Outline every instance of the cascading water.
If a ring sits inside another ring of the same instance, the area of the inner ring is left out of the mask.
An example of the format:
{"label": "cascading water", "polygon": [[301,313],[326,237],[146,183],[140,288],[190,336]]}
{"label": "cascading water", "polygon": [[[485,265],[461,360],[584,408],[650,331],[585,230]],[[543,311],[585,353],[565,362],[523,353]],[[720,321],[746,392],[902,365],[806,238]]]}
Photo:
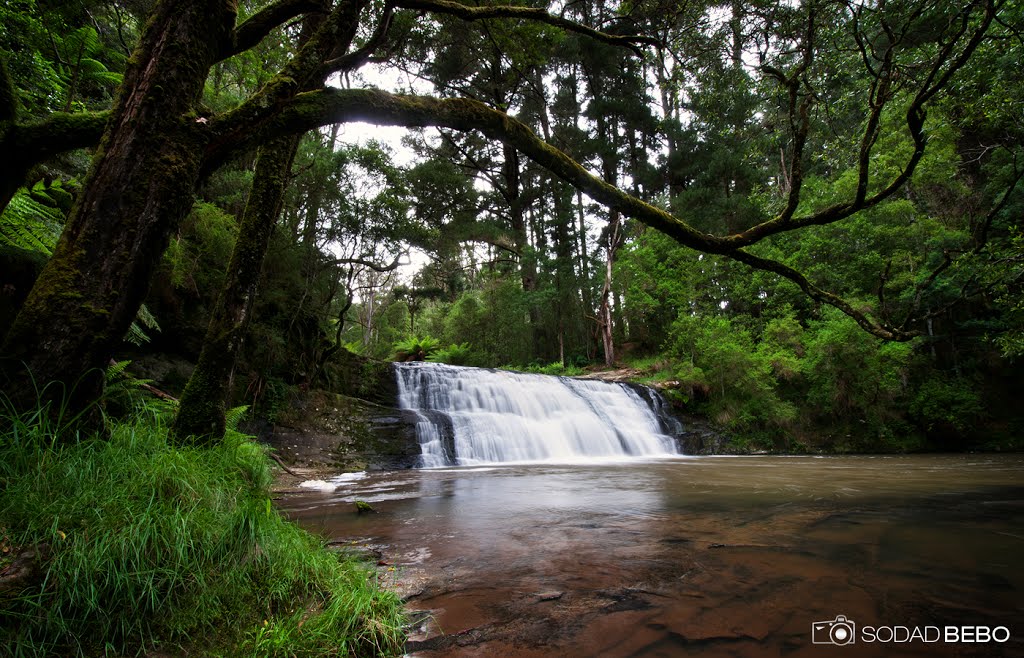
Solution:
{"label": "cascading water", "polygon": [[421,467],[512,462],[576,462],[596,459],[666,456],[679,454],[674,439],[663,433],[658,414],[633,388],[623,384],[418,362],[395,365],[401,407],[417,413],[416,433],[422,449]]}

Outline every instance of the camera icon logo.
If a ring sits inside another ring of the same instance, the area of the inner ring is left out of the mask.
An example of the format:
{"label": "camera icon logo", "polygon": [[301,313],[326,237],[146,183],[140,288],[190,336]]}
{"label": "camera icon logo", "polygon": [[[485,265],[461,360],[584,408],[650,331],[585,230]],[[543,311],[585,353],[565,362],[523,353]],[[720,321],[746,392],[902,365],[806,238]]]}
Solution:
{"label": "camera icon logo", "polygon": [[853,643],[855,639],[856,624],[842,615],[837,615],[835,620],[812,622],[812,644],[821,644],[844,645]]}

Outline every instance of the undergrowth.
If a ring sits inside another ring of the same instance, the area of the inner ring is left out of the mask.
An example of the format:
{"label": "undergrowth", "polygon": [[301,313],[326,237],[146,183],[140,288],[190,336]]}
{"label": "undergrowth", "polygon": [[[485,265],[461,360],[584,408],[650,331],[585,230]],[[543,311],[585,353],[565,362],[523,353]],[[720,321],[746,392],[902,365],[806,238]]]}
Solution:
{"label": "undergrowth", "polygon": [[264,448],[233,431],[215,448],[182,448],[168,443],[166,430],[153,415],[111,425],[109,437],[69,437],[43,413],[16,415],[8,410],[0,425],[0,536],[7,562],[29,550],[41,556],[38,572],[15,587],[0,588],[0,656],[131,656],[157,649],[173,654],[237,656],[314,656],[393,655],[401,652],[401,603],[394,594],[378,589],[371,573],[363,566],[326,550],[321,541],[285,520],[272,508],[268,493],[272,473]]}

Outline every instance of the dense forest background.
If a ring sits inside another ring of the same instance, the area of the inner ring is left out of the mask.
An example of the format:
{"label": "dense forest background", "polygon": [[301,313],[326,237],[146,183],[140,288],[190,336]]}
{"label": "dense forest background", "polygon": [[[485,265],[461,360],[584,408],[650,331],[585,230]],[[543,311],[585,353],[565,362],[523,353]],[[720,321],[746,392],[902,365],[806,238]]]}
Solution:
{"label": "dense forest background", "polygon": [[[499,12],[477,19],[443,2],[350,3],[367,18],[353,27],[349,54],[323,50],[315,74],[293,75],[304,44],[315,44],[330,3],[240,1],[239,23],[280,5],[291,11],[256,45],[213,62],[190,121],[202,126],[239,113],[290,74],[298,90],[383,88],[390,92],[472,100],[513,117],[578,164],[592,179],[523,153],[512,140],[451,121],[397,120],[385,111],[359,113],[358,120],[412,126],[400,147],[366,138],[361,127],[316,119],[315,129],[227,151],[201,170],[183,221],[169,224],[166,247],[156,254],[143,305],[112,355],[180,395],[236,280],[248,212],[271,213],[265,258],[250,293],[239,294],[244,339],[223,369],[228,406],[252,404],[252,414],[271,421],[301,391],[338,386],[356,354],[382,359],[418,356],[460,364],[574,374],[599,365],[629,366],[687,412],[706,415],[753,449],[819,450],[1013,449],[1022,445],[1020,354],[1024,353],[1024,236],[1021,232],[1024,129],[1024,8],[1017,2],[740,2],[736,1],[527,3],[575,25],[595,26],[604,38],[559,23]],[[89,127],[62,138],[75,116],[101,125],[118,97],[153,0],[9,0],[0,10],[5,150],[0,172],[8,202],[0,219],[0,329],[9,351],[26,331],[9,330],[81,197],[99,132]],[[39,142],[30,166],[17,168],[13,126],[56,134],[63,143]],[[260,197],[270,164],[281,193],[269,204]]]}

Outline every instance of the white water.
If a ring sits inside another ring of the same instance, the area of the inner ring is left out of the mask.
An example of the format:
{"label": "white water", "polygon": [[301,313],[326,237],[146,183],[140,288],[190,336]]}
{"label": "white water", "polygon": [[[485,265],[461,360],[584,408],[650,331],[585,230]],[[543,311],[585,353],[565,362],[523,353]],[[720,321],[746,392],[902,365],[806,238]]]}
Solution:
{"label": "white water", "polygon": [[421,466],[429,468],[455,464],[466,465],[520,462],[553,462],[568,463],[609,459],[668,456],[678,454],[674,440],[662,432],[657,414],[639,394],[623,384],[426,363],[396,364],[400,407],[417,412],[416,433],[422,449]]}

